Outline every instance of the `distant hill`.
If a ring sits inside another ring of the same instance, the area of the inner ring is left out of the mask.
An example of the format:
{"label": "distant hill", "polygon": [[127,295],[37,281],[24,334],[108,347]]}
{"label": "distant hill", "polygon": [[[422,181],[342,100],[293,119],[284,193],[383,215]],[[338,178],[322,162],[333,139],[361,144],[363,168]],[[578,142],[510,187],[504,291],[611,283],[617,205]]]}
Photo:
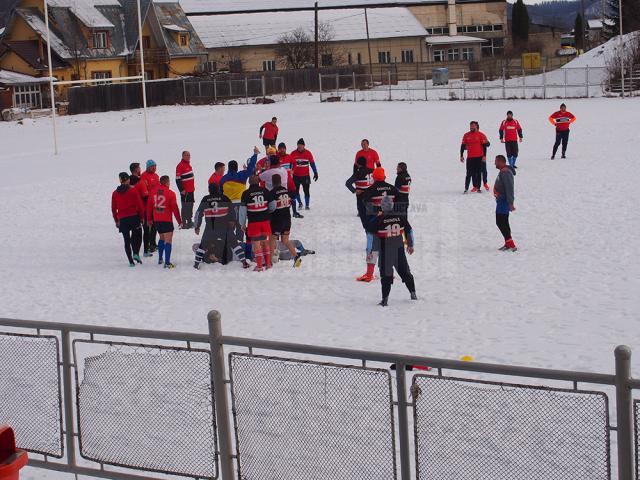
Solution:
{"label": "distant hill", "polygon": [[[531,19],[532,23],[548,25],[554,26],[562,29],[571,30],[573,27],[576,15],[581,12],[581,0],[556,0],[554,1],[547,1],[536,4],[527,4],[528,13]],[[601,18],[601,14],[602,0],[584,0],[585,10],[585,15],[587,19],[596,18]],[[512,3],[508,3],[508,15],[511,19],[512,9]]]}

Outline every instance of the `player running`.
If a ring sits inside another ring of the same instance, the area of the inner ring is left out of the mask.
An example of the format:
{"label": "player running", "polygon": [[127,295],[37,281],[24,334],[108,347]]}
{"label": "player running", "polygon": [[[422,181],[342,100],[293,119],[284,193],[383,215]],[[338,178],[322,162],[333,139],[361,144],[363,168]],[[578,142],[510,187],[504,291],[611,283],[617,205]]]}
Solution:
{"label": "player running", "polygon": [[139,255],[142,239],[141,223],[144,218],[144,206],[140,196],[136,189],[130,185],[130,176],[125,172],[119,173],[120,186],[112,193],[111,209],[116,226],[123,237],[124,241],[124,249],[129,262],[129,267],[135,267],[134,261],[140,264],[142,263]]}
{"label": "player running", "polygon": [[193,170],[190,161],[191,156],[189,151],[183,151],[181,159],[176,168],[176,182],[177,188],[180,193],[181,201],[181,216],[184,222],[181,228],[186,229],[193,228],[193,208],[195,201],[195,180]]}
{"label": "player running", "polygon": [[372,175],[374,182],[362,195],[362,200],[365,205],[365,220],[363,224],[367,233],[366,258],[367,268],[366,273],[356,279],[357,281],[370,282],[374,279],[375,265],[378,259],[378,253],[380,250],[377,234],[376,218],[381,211],[382,200],[388,197],[393,204],[399,196],[399,193],[395,186],[389,184],[385,181],[386,177],[384,169],[380,167],[375,169]]}
{"label": "player running", "polygon": [[[146,210],[149,203],[150,197],[151,195],[159,185],[159,177],[156,172],[157,168],[157,163],[153,160],[147,160],[146,165],[146,170],[141,174],[139,183],[141,183],[139,190]],[[143,229],[144,257],[151,257],[153,252],[157,251],[156,234],[157,232],[154,224],[147,221],[144,222]]]}
{"label": "player running", "polygon": [[178,207],[175,193],[170,188],[170,177],[165,175],[160,178],[160,184],[150,196],[147,206],[147,220],[149,224],[154,224],[160,236],[158,244],[158,264],[162,265],[164,256],[164,268],[169,269],[175,268],[175,265],[171,263],[172,241],[174,226],[172,220],[173,215],[180,226],[182,221]]}
{"label": "player running", "polygon": [[[479,123],[473,120],[470,124],[470,131],[464,134],[460,148],[460,162],[464,164],[464,152],[467,151],[465,186],[464,194],[468,193],[469,184],[473,180],[473,187],[471,191],[481,193],[481,180],[483,168],[483,162],[486,163],[486,153],[490,143],[485,134],[479,131]],[[489,191],[489,186],[485,179],[484,188]]]}
{"label": "player running", "polygon": [[345,185],[350,192],[356,195],[356,204],[358,215],[366,231],[366,214],[364,201],[362,200],[363,196],[362,194],[373,184],[373,180],[372,176],[373,170],[367,167],[367,162],[366,157],[362,156],[357,159],[357,167],[352,176],[346,180]]}
{"label": "player running", "polygon": [[282,185],[282,177],[278,174],[274,174],[271,179],[273,188],[271,192],[272,197],[275,202],[275,207],[271,215],[270,224],[272,233],[270,237],[270,249],[275,261],[279,256],[279,251],[277,247],[278,239],[287,247],[294,260],[293,267],[299,267],[302,261],[301,256],[289,240],[291,225],[291,215],[290,211],[291,199],[291,195],[288,188]]}
{"label": "player running", "polygon": [[497,155],[495,159],[495,165],[499,172],[494,185],[494,195],[496,199],[496,224],[504,237],[505,243],[500,249],[502,251],[507,251],[516,252],[517,248],[511,236],[511,231],[509,221],[509,213],[516,210],[514,203],[514,181],[515,171],[512,167],[508,166],[505,157],[501,155]]}
{"label": "player running", "polygon": [[506,154],[509,165],[514,168],[517,168],[516,163],[519,151],[518,142],[522,142],[523,138],[523,133],[522,128],[518,121],[513,118],[513,113],[510,109],[507,113],[507,118],[500,123],[499,132],[500,141],[505,144]]}
{"label": "player running", "polygon": [[275,146],[279,130],[279,128],[277,125],[277,117],[272,117],[271,121],[265,123],[260,127],[259,134],[259,138],[263,140],[263,145],[266,147],[271,146]]}
{"label": "player running", "polygon": [[396,171],[397,175],[395,181],[395,186],[399,192],[396,204],[396,211],[405,215],[407,215],[409,204],[409,196],[412,179],[408,172],[408,168],[405,162],[399,162]]}
{"label": "player running", "polygon": [[381,164],[378,153],[374,149],[370,148],[369,139],[363,139],[361,142],[361,149],[356,154],[354,162],[354,174],[358,167],[358,159],[363,156],[366,160],[366,166],[373,171],[376,167],[377,168],[381,167]]}
{"label": "player running", "polygon": [[563,102],[560,106],[560,110],[553,113],[549,118],[550,123],[556,127],[556,139],[553,148],[551,159],[555,159],[556,154],[559,146],[562,142],[562,154],[561,158],[566,158],[566,152],[569,138],[570,126],[577,119],[572,113],[567,110],[566,106]]}
{"label": "player running", "polygon": [[252,245],[253,254],[257,265],[253,270],[259,272],[271,268],[272,264],[269,243],[271,233],[270,218],[270,210],[275,210],[275,203],[270,192],[266,188],[259,186],[259,178],[256,176],[251,176],[249,180],[250,187],[242,194],[242,198],[240,212],[240,224],[242,229],[246,231],[247,236]]}
{"label": "player running", "polygon": [[382,290],[382,299],[379,305],[384,307],[388,306],[388,299],[394,279],[394,268],[409,291],[412,300],[417,300],[414,278],[410,270],[404,248],[404,238],[406,237],[407,246],[406,251],[411,255],[414,251],[413,231],[405,215],[394,212],[394,203],[388,195],[382,201],[381,210],[376,219],[376,233],[380,243],[380,252],[379,267]]}
{"label": "player running", "polygon": [[201,241],[196,250],[194,268],[199,269],[206,256],[210,263],[218,262],[224,265],[230,262],[235,254],[241,260],[244,268],[249,268],[249,264],[245,258],[244,249],[236,239],[233,230],[235,220],[231,200],[221,193],[215,184],[211,183],[208,188],[209,192],[201,201],[196,213],[195,230],[196,235],[200,234],[203,218],[205,222],[204,230]]}
{"label": "player running", "polygon": [[208,181],[208,185],[213,184],[219,187],[221,180],[225,173],[225,169],[226,167],[224,163],[220,162],[216,162],[214,166],[214,171]]}
{"label": "player running", "polygon": [[305,209],[310,210],[310,186],[311,182],[310,171],[310,167],[314,174],[313,180],[318,181],[318,174],[313,155],[306,147],[304,139],[300,138],[297,143],[297,149],[290,154],[290,157],[294,166],[293,171],[293,176],[296,188],[298,203],[298,207],[302,209],[302,203],[300,199],[300,186],[302,186],[305,197]]}

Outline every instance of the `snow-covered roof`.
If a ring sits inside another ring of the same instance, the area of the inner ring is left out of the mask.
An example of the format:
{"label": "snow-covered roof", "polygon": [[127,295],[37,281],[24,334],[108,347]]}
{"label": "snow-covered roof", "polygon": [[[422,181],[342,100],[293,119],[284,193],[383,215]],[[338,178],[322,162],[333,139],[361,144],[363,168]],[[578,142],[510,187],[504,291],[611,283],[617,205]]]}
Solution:
{"label": "snow-covered roof", "polygon": [[[27,9],[19,8],[15,10],[34,31],[38,33],[43,39],[47,38],[46,26],[44,20],[36,9]],[[57,35],[50,31],[50,36],[51,48],[55,51],[57,55],[64,59],[68,59],[73,57],[71,52]]]}
{"label": "snow-covered roof", "polygon": [[[48,83],[51,77],[35,77],[11,71],[5,70],[0,70],[0,84],[14,85],[35,84],[41,84]],[[55,77],[53,77],[54,82],[55,81]]]}
{"label": "snow-covered roof", "polygon": [[487,42],[487,39],[476,37],[460,35],[455,35],[451,36],[427,36],[426,41],[429,44],[437,45],[442,44],[467,43],[478,43]]}
{"label": "snow-covered roof", "polygon": [[58,7],[69,8],[72,13],[86,26],[90,28],[114,28],[113,24],[95,7],[100,6],[121,6],[116,0],[47,0],[48,5],[52,7]]}
{"label": "snow-covered roof", "polygon": [[[277,12],[198,16],[188,17],[206,48],[218,48],[240,46],[276,45],[282,36],[302,27],[311,34],[314,28],[314,11],[297,11],[295,12]],[[370,39],[425,36],[425,29],[407,8],[395,7],[367,10]],[[330,27],[333,41],[366,40],[364,9],[319,10],[319,22]]]}
{"label": "snow-covered roof", "polygon": [[[278,10],[310,10],[314,9],[315,0],[180,0],[181,5],[187,14],[202,13],[216,13],[263,12]],[[446,4],[447,0],[318,0],[318,7],[321,9],[366,7],[371,6],[395,7],[410,4],[434,3],[438,4],[442,3]]]}
{"label": "snow-covered roof", "polygon": [[[603,28],[603,23],[602,19],[589,19],[588,22],[588,28],[591,29],[601,29]],[[605,19],[604,24],[606,24],[610,26],[611,26],[615,25],[613,21],[609,19]]]}
{"label": "snow-covered roof", "polygon": [[162,25],[162,27],[167,30],[175,32],[188,32],[189,30],[174,24],[166,24]]}

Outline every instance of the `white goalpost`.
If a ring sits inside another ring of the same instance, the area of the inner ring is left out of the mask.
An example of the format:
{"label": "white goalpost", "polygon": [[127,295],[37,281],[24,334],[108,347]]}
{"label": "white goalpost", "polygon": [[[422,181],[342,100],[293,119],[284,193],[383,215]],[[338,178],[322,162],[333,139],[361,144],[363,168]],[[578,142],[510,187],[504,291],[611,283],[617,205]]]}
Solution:
{"label": "white goalpost", "polygon": [[[51,38],[47,0],[43,0],[46,31],[47,53],[48,58],[49,80],[51,103],[52,125],[54,145],[54,155],[59,154],[56,118],[55,85],[79,85],[91,83],[98,81],[94,79],[61,81],[54,80],[53,73],[51,46]],[[140,52],[140,75],[129,76],[110,78],[109,81],[122,81],[137,80],[141,81],[143,106],[144,130],[145,142],[149,143],[148,119],[147,110],[146,85],[144,63],[144,54],[142,30],[141,5],[140,0],[137,0],[138,27],[139,31],[138,40]]]}

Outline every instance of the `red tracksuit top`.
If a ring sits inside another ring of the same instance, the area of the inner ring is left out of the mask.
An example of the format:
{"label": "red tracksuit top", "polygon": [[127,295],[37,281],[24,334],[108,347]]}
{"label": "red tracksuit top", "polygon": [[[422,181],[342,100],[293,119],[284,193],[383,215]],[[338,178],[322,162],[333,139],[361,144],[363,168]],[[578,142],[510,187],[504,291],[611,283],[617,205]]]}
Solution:
{"label": "red tracksuit top", "polygon": [[573,114],[568,111],[563,112],[559,110],[553,113],[549,118],[550,122],[555,125],[557,131],[568,131],[570,128],[570,124],[574,122],[576,118]]}
{"label": "red tracksuit top", "polygon": [[485,155],[483,146],[489,143],[487,138],[485,134],[479,131],[474,132],[468,131],[470,132],[465,133],[462,139],[461,143],[465,145],[467,150],[468,158],[473,158],[482,157]]}
{"label": "red tracksuit top", "polygon": [[148,221],[159,222],[172,222],[172,214],[176,219],[178,224],[182,224],[182,221],[176,198],[176,194],[168,187],[161,185],[151,193],[147,206],[147,217]]}
{"label": "red tracksuit top", "polygon": [[368,151],[363,150],[359,150],[356,154],[354,162],[354,165],[357,165],[358,158],[362,157],[366,158],[366,168],[373,170],[377,167],[381,167],[381,164],[378,153],[374,150],[370,148]]}
{"label": "red tracksuit top", "polygon": [[275,140],[277,137],[279,130],[278,126],[276,124],[275,126],[270,122],[267,122],[261,126],[264,130],[262,135],[264,140],[265,139],[270,140]]}
{"label": "red tracksuit top", "polygon": [[143,192],[146,192],[146,196],[150,195],[160,184],[159,180],[159,176],[155,173],[151,173],[146,171],[140,175],[140,180],[137,185],[140,183],[145,183],[145,188],[140,189],[141,194],[144,198]]}
{"label": "red tracksuit top", "polygon": [[121,185],[112,194],[111,208],[113,217],[116,222],[124,218],[135,216],[139,216],[142,221],[144,218],[144,206],[140,196],[136,188],[129,185]]}
{"label": "red tracksuit top", "polygon": [[308,150],[305,149],[303,152],[300,152],[296,149],[290,153],[290,158],[293,165],[293,177],[299,177],[310,176],[310,164],[314,163],[314,159],[312,153]]}
{"label": "red tracksuit top", "polygon": [[181,160],[176,168],[176,182],[178,186],[180,191],[184,191],[186,193],[193,193],[195,190],[195,181],[194,177],[193,170],[191,163],[184,160]]}
{"label": "red tracksuit top", "polygon": [[218,174],[214,172],[210,177],[208,181],[208,185],[213,184],[214,184],[219,187],[220,181],[223,175]]}
{"label": "red tracksuit top", "polygon": [[513,119],[509,120],[504,119],[499,128],[499,132],[502,132],[504,136],[503,138],[505,142],[514,142],[518,141],[519,131],[522,131],[522,128],[517,120]]}

